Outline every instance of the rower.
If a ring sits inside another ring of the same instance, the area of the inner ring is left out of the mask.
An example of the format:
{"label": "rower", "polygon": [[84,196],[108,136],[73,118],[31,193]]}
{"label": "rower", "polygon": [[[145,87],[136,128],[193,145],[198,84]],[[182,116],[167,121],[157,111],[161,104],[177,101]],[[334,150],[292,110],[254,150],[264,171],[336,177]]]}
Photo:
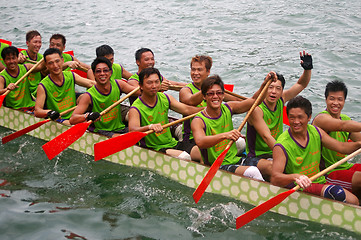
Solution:
{"label": "rower", "polygon": [[1,55],[3,54],[1,54],[4,48],[9,47],[9,44],[5,43],[0,41],[0,71],[3,71],[5,68],[5,63],[2,56]]}
{"label": "rower", "polygon": [[[26,50],[22,50],[19,55],[19,63],[23,63],[29,60],[37,62],[41,60],[43,57],[43,55],[39,53],[39,51],[42,45],[42,40],[41,36],[39,32],[35,30],[31,30],[26,33],[26,44],[28,48]],[[43,77],[41,73],[41,72],[32,73],[34,72],[30,73],[28,77],[27,76],[30,86],[30,90],[33,96],[36,97],[36,92],[38,84],[39,84]]]}
{"label": "rower", "polygon": [[128,129],[122,121],[121,110],[121,104],[115,107],[107,113],[100,117],[100,112],[101,112],[110,106],[119,99],[122,93],[129,93],[136,88],[123,81],[115,79],[111,81],[112,70],[112,64],[106,57],[98,57],[93,62],[91,66],[94,73],[96,84],[89,89],[87,91],[80,99],[79,102],[70,119],[70,123],[74,125],[78,123],[85,122],[90,120],[95,121],[89,130],[110,137],[115,137],[121,134],[128,132]]}
{"label": "rower", "polygon": [[359,201],[357,197],[347,190],[338,185],[332,185],[322,176],[312,182],[310,178],[320,171],[321,152],[323,147],[342,153],[347,154],[351,153],[361,147],[361,141],[355,142],[340,142],[331,137],[323,130],[307,123],[310,121],[312,113],[312,106],[309,100],[301,96],[297,96],[289,101],[287,105],[287,115],[289,120],[290,126],[289,130],[284,132],[279,136],[273,149],[273,165],[271,177],[271,183],[278,186],[290,188],[294,187],[295,182],[306,192],[324,197],[358,205]]}
{"label": "rower", "polygon": [[183,142],[179,142],[174,138],[172,136],[169,128],[162,129],[164,128],[161,126],[168,123],[168,114],[169,108],[184,115],[189,115],[195,113],[201,109],[178,102],[173,96],[160,92],[161,84],[161,74],[156,68],[144,68],[139,74],[139,83],[141,91],[141,96],[135,100],[129,111],[129,131],[145,132],[149,130],[154,130],[155,133],[149,134],[140,141],[140,146],[156,150],[182,159],[192,160],[197,160],[197,151],[199,151],[196,146],[189,146]]}
{"label": "rower", "polygon": [[89,70],[90,66],[80,61],[75,57],[67,53],[62,52],[65,50],[66,40],[65,36],[61,34],[53,34],[49,40],[50,44],[49,43],[49,48],[57,48],[61,52],[63,60],[64,58],[63,70],[77,69],[82,70]]}
{"label": "rower", "polygon": [[[206,103],[200,90],[203,82],[209,76],[213,61],[210,56],[202,55],[196,55],[191,59],[190,68],[190,75],[193,82],[188,84],[180,90],[179,95],[179,101],[186,104],[193,106],[201,107],[205,107]],[[195,144],[192,132],[191,131],[191,119],[183,122],[183,134],[182,141],[189,141],[190,144]],[[225,93],[224,101],[237,101],[242,100]],[[245,142],[243,138],[239,138],[236,144],[238,146],[245,145]]]}
{"label": "rower", "polygon": [[[136,51],[135,56],[136,63],[138,67],[138,71],[128,79],[128,83],[136,87],[140,86],[139,85],[139,74],[143,69],[151,67],[153,68],[155,64],[154,55],[153,51],[151,49],[147,48],[141,48]],[[185,83],[172,81],[165,78],[161,75],[161,86],[160,91],[167,91],[170,87],[170,85],[184,86],[187,84]],[[132,103],[134,102],[136,98],[132,97],[129,99],[131,104]]]}
{"label": "rower", "polygon": [[[125,69],[122,65],[115,63],[114,62],[114,50],[108,45],[102,45],[96,48],[96,54],[97,58],[101,57],[105,57],[106,58],[111,62],[112,66],[111,71],[112,69],[111,79],[116,79],[120,80],[124,78],[128,80],[132,75],[132,73],[131,73]],[[88,78],[91,79],[95,79],[94,76],[94,72],[90,69],[88,72]]]}
{"label": "rower", "polygon": [[[249,110],[262,90],[260,89],[250,98],[243,101],[230,101],[226,103],[222,103],[224,99],[224,83],[218,75],[207,77],[203,82],[201,88],[201,92],[205,101],[206,101],[207,107],[192,120],[191,127],[194,139],[197,145],[201,150],[202,158],[203,162],[207,165],[212,165],[217,158],[224,150],[232,139],[235,143],[241,136],[241,132],[233,128],[232,115],[235,114],[240,114]],[[235,144],[232,144],[224,159],[220,168],[227,171],[232,172],[238,175],[249,177],[264,181],[260,172],[257,167],[251,166],[241,166],[242,158],[237,156],[237,148]],[[275,79],[275,72],[267,76],[261,86],[261,88],[271,79]]]}
{"label": "rower", "polygon": [[35,116],[42,118],[49,117],[53,120],[67,124],[69,124],[69,119],[72,113],[70,112],[66,114],[59,120],[59,113],[76,106],[75,84],[88,88],[94,85],[95,81],[81,77],[77,74],[70,71],[62,71],[64,60],[60,51],[56,48],[49,48],[44,53],[44,58],[45,64],[50,74],[42,80],[38,86],[35,107]]}
{"label": "rower", "polygon": [[[361,141],[361,123],[354,121],[348,116],[341,113],[344,106],[347,95],[347,88],[344,82],[335,80],[331,82],[327,83],[325,91],[326,109],[318,114],[313,120],[312,124],[324,130],[330,136],[341,142],[346,142],[350,139],[355,142],[357,141]],[[326,178],[329,182],[334,183],[336,182],[344,188],[352,192],[361,200],[361,164],[357,163],[351,163],[345,162],[332,171]],[[327,148],[323,148],[322,153],[322,163],[327,167],[345,157],[345,155]]]}
{"label": "rower", "polygon": [[[4,48],[1,54],[6,66],[5,70],[0,74],[0,96],[8,90],[11,90],[11,92],[5,96],[5,105],[10,108],[19,109],[28,112],[33,112],[35,104],[30,91],[30,85],[27,79],[22,80],[18,85],[14,84],[31,69],[35,65],[30,63],[24,64],[18,64],[18,60],[19,52],[17,48],[13,46],[8,47]],[[38,72],[44,69],[44,64],[40,64],[31,72]]]}
{"label": "rower", "polygon": [[247,166],[257,166],[260,170],[266,180],[268,180],[272,171],[272,149],[277,139],[283,132],[283,112],[284,104],[289,100],[299,94],[302,90],[306,88],[311,78],[312,60],[312,56],[304,51],[300,52],[301,64],[304,70],[302,75],[298,80],[291,88],[284,90],[285,82],[283,75],[277,73],[277,77],[278,81],[271,83],[266,94],[267,94],[262,104],[255,108],[255,109],[248,120],[246,134],[246,150],[247,156],[243,164]]}

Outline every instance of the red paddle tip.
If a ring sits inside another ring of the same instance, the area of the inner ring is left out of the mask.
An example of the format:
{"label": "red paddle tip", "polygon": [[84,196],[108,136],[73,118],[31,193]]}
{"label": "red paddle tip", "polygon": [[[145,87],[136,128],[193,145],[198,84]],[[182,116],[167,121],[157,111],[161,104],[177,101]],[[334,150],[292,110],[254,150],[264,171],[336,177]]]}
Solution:
{"label": "red paddle tip", "polygon": [[3,102],[6,96],[5,95],[1,95],[0,98],[0,109],[3,104]]}

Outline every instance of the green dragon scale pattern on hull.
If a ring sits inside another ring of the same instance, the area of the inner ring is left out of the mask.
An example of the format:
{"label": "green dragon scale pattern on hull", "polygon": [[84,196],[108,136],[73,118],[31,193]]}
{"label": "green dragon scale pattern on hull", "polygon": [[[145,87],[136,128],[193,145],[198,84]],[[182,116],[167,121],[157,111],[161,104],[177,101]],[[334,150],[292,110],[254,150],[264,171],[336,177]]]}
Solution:
{"label": "green dragon scale pattern on hull", "polygon": [[[361,208],[357,206],[349,205],[300,192],[295,192],[280,204],[272,209],[271,211],[299,219],[312,221],[337,226],[355,232],[361,233]],[[118,153],[103,159],[111,162],[136,167],[147,168],[181,183],[192,188],[196,188],[203,178],[209,168],[197,163],[184,161],[167,155],[146,149],[143,149],[137,146],[133,146]],[[207,192],[225,195],[256,206],[264,202],[274,196],[286,190],[282,188],[277,187],[265,182],[261,182],[241,177],[222,171],[218,171],[213,180],[207,188]],[[3,107],[0,108],[0,125],[15,130],[20,130],[41,120],[32,116],[19,111]],[[29,133],[29,135],[48,141],[57,136],[70,127],[53,122],[50,122]],[[87,132],[80,139],[70,146],[71,149],[90,155],[94,155],[93,150],[94,143],[105,140],[106,137]]]}

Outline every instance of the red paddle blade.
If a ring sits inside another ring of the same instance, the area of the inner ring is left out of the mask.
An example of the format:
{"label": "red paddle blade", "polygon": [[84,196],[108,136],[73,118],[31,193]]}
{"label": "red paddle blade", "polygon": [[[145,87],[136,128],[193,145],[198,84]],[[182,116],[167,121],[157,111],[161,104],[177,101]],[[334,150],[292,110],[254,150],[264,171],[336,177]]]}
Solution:
{"label": "red paddle blade", "polygon": [[229,149],[229,147],[228,147],[221,153],[212,165],[205,176],[200,184],[194,192],[193,194],[193,198],[196,204],[199,201],[206,189],[216,173],[221,165]]}
{"label": "red paddle blade", "polygon": [[252,209],[240,216],[236,219],[236,228],[238,229],[245,225],[274,207],[280,203],[291,194],[296,191],[293,189],[288,190],[288,191],[281,193],[256,207]]}
{"label": "red paddle blade", "polygon": [[286,107],[287,106],[284,106],[283,111],[283,123],[289,126],[290,126],[287,114]]}
{"label": "red paddle blade", "polygon": [[0,109],[1,107],[6,96],[7,95],[0,95]]}
{"label": "red paddle blade", "polygon": [[224,84],[225,91],[226,90],[227,90],[231,92],[233,92],[234,86],[233,84]]}
{"label": "red paddle blade", "polygon": [[141,132],[129,132],[131,133],[124,134],[95,144],[94,147],[94,155],[95,161],[97,161],[108,156],[125,149],[134,145],[147,135],[147,133]]}
{"label": "red paddle blade", "polygon": [[14,139],[23,135],[37,128],[50,121],[50,119],[48,119],[34,124],[23,129],[13,133],[9,135],[2,138],[2,144],[4,144],[8,142],[13,140]]}
{"label": "red paddle blade", "polygon": [[88,127],[91,123],[91,121],[87,122],[81,123],[79,123],[69,129],[53,139],[42,146],[42,147],[49,159],[50,160],[54,158],[57,155],[64,150],[78,139],[84,134]]}
{"label": "red paddle blade", "polygon": [[83,71],[76,69],[72,69],[71,71],[77,74],[82,77],[87,78],[87,73]]}

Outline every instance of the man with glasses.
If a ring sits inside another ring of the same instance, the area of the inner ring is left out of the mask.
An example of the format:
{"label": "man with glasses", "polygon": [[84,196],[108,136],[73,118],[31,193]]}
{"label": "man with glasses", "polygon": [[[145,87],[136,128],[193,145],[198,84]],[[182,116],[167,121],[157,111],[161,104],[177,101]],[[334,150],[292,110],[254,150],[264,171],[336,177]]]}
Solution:
{"label": "man with glasses", "polygon": [[89,130],[110,137],[115,137],[121,134],[128,132],[128,129],[122,121],[121,112],[121,105],[118,105],[102,116],[100,116],[100,112],[101,112],[120,99],[121,93],[129,93],[136,88],[121,80],[114,80],[110,81],[112,72],[111,70],[112,64],[106,57],[99,57],[94,60],[91,66],[94,73],[96,84],[85,92],[80,99],[77,107],[74,111],[70,119],[70,124],[75,124],[91,120],[95,122],[90,126]]}
{"label": "man with glasses", "polygon": [[[194,138],[197,145],[200,148],[203,162],[208,165],[212,165],[217,158],[224,150],[231,140],[235,142],[241,137],[241,132],[233,128],[232,115],[235,114],[239,114],[248,111],[254,103],[267,81],[271,80],[276,81],[276,75],[274,72],[270,72],[265,79],[260,88],[252,97],[243,101],[230,101],[226,103],[223,103],[224,97],[224,84],[220,77],[217,75],[212,76],[205,79],[202,85],[201,90],[204,100],[206,101],[207,107],[192,120],[191,126]],[[232,172],[238,175],[254,178],[259,180],[263,180],[262,175],[256,167],[252,166],[241,166],[242,159],[237,156],[237,149],[234,143],[232,144],[224,159],[220,168],[224,170]]]}

